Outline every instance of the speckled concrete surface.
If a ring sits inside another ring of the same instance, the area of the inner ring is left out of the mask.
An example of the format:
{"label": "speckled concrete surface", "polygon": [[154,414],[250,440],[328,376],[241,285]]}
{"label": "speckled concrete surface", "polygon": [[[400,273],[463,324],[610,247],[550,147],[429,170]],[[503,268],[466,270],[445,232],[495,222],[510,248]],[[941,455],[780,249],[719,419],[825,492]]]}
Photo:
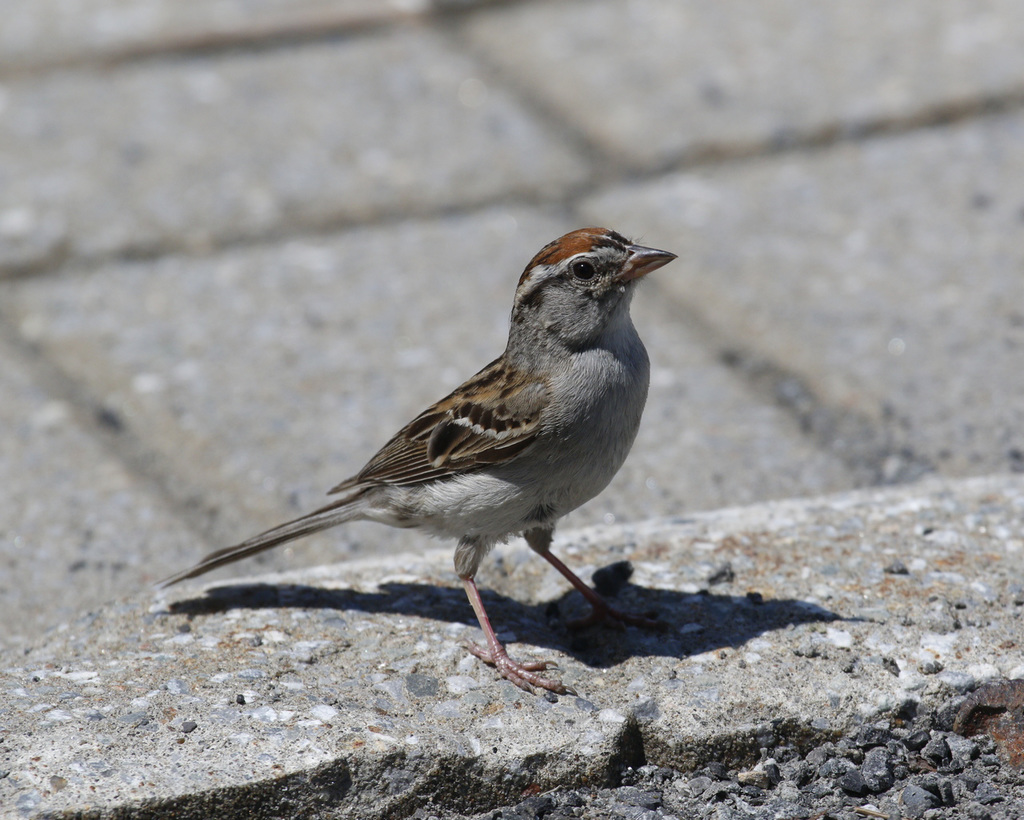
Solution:
{"label": "speckled concrete surface", "polygon": [[179,590],[166,599],[128,598],[53,633],[28,652],[0,655],[0,711],[4,740],[0,800],[19,817],[90,809],[105,817],[128,806],[148,816],[173,810],[178,817],[243,816],[257,800],[265,811],[336,817],[401,816],[432,803],[465,812],[514,802],[525,790],[611,782],[613,767],[634,760],[685,770],[713,759],[729,765],[758,762],[758,747],[781,738],[806,749],[858,724],[888,719],[990,679],[1024,676],[1024,655],[1017,644],[1024,593],[1024,479],[978,479],[729,509],[681,520],[596,528],[565,535],[555,547],[575,566],[587,568],[629,557],[637,572],[618,598],[620,605],[655,610],[674,627],[667,635],[596,630],[572,637],[562,625],[583,603],[521,545],[502,548],[481,574],[494,620],[518,657],[555,659],[580,697],[544,698],[520,692],[466,653],[460,643],[476,633],[450,567],[448,550],[401,558],[385,573],[375,561]]}
{"label": "speckled concrete surface", "polygon": [[[190,552],[203,544],[201,536],[184,525],[153,488],[145,486],[92,436],[72,404],[44,388],[35,377],[31,361],[0,339],[0,395],[0,488],[0,593],[3,614],[0,646],[22,646],[59,622],[79,617],[82,613],[113,598],[134,594],[153,577],[150,562],[157,556]],[[82,464],[93,465],[86,476],[78,467]]]}
{"label": "speckled concrete surface", "polygon": [[1013,0],[912,0],[895,7],[885,1],[820,3],[810,0],[756,3],[685,0],[577,0],[559,3],[511,4],[468,18],[465,33],[482,58],[611,155],[632,167],[660,170],[679,160],[735,155],[915,119],[924,120],[1009,93],[1020,95],[1024,57],[1024,10]]}
{"label": "speckled concrete surface", "polygon": [[431,31],[398,29],[370,37],[253,54],[229,52],[190,60],[143,62],[118,69],[81,68],[11,81],[5,85],[0,123],[0,214],[9,214],[13,235],[0,248],[0,271],[33,271],[69,257],[101,258],[120,254],[144,255],[329,227],[393,215],[463,207],[504,197],[543,196],[584,181],[586,166],[508,93],[495,87],[481,100],[460,98],[460,89],[478,68]]}

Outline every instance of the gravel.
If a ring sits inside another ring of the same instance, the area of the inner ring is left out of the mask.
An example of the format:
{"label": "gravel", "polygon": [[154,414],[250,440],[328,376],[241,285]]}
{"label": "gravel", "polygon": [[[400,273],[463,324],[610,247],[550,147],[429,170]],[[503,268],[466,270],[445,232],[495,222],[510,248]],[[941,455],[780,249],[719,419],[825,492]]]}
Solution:
{"label": "gravel", "polygon": [[[761,748],[761,760],[754,766],[733,766],[727,761],[714,761],[691,773],[652,765],[620,767],[618,788],[561,790],[530,796],[515,805],[461,818],[476,820],[551,820],[580,817],[596,820],[668,820],[672,818],[700,820],[853,820],[857,818],[906,818],[994,820],[1024,817],[1024,777],[998,755],[995,743],[985,735],[967,739],[951,731],[951,718],[964,699],[959,694],[937,707],[904,720],[866,724],[805,752],[787,744]],[[419,820],[437,816],[423,808],[411,816]]]}

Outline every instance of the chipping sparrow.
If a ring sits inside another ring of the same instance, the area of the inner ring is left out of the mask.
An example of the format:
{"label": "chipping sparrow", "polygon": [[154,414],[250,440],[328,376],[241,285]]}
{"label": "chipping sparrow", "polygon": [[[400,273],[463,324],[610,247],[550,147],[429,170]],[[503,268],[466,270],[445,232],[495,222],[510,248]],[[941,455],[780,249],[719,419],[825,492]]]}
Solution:
{"label": "chipping sparrow", "polygon": [[592,604],[593,612],[574,626],[584,626],[606,619],[655,628],[659,622],[613,609],[548,550],[557,520],[603,491],[623,463],[637,433],[648,389],[649,360],[628,312],[638,279],[676,258],[672,253],[636,245],[606,228],[582,228],[542,247],[523,272],[515,294],[508,344],[503,355],[406,425],[357,474],[329,491],[341,497],[314,512],[208,556],[195,566],[161,582],[164,587],[289,541],[344,522],[367,519],[398,527],[419,527],[435,535],[458,538],[454,563],[486,639],[486,648],[471,644],[470,650],[527,692],[532,685],[563,694],[573,690],[539,674],[552,665],[546,662],[518,663],[509,657],[491,625],[474,579],[482,559],[495,544],[521,532],[531,548],[551,563]]}

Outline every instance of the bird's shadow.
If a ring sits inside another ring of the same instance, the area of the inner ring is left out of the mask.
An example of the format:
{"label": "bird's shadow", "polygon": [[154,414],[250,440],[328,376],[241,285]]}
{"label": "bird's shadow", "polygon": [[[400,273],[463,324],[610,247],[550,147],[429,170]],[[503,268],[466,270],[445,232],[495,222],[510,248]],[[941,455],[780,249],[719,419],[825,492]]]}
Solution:
{"label": "bird's shadow", "polygon": [[[529,605],[488,589],[481,594],[498,634],[511,631],[517,641],[561,651],[592,667],[607,668],[638,656],[684,657],[728,647],[737,648],[760,635],[798,624],[844,620],[841,616],[811,603],[793,599],[762,599],[757,595],[729,595],[707,591],[688,593],[626,584],[610,602],[621,609],[655,614],[667,626],[664,631],[630,628],[623,630],[602,626],[576,631],[566,628],[566,621],[586,614],[588,607],[579,594],[571,590],[557,600],[542,604]],[[415,583],[384,583],[374,592],[322,588],[299,584],[238,583],[209,588],[203,596],[175,602],[170,607],[171,613],[191,616],[208,615],[236,609],[295,608],[336,610],[342,618],[345,612],[388,613],[477,626],[463,589]]]}

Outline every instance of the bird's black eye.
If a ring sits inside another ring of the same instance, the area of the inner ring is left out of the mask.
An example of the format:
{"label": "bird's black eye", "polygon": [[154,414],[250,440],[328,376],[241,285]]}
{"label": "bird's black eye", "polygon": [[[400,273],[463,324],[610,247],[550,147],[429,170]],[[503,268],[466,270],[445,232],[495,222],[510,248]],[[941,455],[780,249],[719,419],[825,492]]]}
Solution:
{"label": "bird's black eye", "polygon": [[571,271],[574,277],[581,280],[590,280],[595,276],[596,272],[593,263],[587,260],[578,260],[572,264]]}

